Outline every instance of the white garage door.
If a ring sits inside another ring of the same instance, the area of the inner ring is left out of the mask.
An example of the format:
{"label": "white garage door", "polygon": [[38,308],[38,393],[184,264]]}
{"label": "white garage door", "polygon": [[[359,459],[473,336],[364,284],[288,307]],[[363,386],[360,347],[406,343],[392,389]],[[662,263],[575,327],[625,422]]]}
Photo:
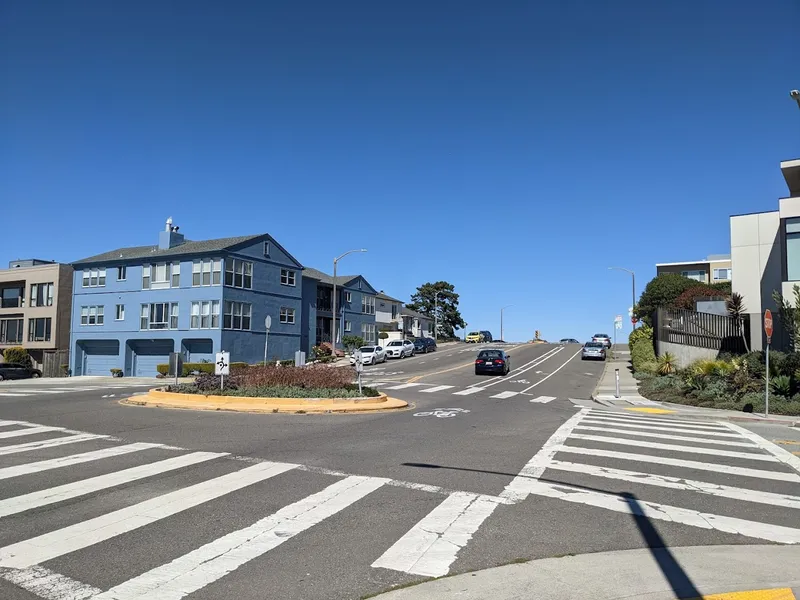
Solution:
{"label": "white garage door", "polygon": [[83,366],[82,375],[110,376],[110,369],[115,368],[121,368],[119,353],[119,341],[94,341],[81,344],[83,351]]}

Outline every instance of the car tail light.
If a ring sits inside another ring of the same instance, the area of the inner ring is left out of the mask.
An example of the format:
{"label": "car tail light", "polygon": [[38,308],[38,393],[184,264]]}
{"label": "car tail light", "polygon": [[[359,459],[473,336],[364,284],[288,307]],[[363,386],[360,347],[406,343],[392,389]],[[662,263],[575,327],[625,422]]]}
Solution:
{"label": "car tail light", "polygon": [[498,364],[503,365],[504,363],[504,361],[499,359],[494,361],[497,365]]}
{"label": "car tail light", "polygon": [[483,364],[484,362],[484,360],[482,359],[476,359],[476,364]]}

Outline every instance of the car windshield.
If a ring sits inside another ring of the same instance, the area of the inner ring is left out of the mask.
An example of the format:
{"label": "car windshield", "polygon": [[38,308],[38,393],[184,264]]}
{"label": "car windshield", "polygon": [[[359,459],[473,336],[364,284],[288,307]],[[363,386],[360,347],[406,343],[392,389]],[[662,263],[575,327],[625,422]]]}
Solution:
{"label": "car windshield", "polygon": [[374,347],[370,347],[367,346],[359,348],[359,351],[362,353],[372,353],[376,350],[375,349]]}
{"label": "car windshield", "polygon": [[487,359],[499,359],[503,358],[502,352],[495,350],[487,350],[479,352],[478,358]]}
{"label": "car windshield", "polygon": [[608,338],[610,337],[606,334],[596,334],[592,337],[599,338]]}
{"label": "car windshield", "polygon": [[399,341],[393,341],[389,343],[388,346],[402,346],[403,344],[403,342]]}
{"label": "car windshield", "polygon": [[585,347],[590,348],[602,348],[603,344],[599,342],[589,342],[587,343],[586,343]]}
{"label": "car windshield", "polygon": [[467,335],[472,336],[477,336],[481,334],[478,332],[471,332]]}

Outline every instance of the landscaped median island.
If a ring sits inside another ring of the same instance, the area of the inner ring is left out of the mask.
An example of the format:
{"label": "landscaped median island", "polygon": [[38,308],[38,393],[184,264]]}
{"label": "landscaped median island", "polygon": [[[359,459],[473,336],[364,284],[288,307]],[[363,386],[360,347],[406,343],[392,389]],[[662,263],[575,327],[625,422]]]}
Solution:
{"label": "landscaped median island", "polygon": [[[765,409],[766,359],[764,351],[755,351],[740,355],[721,354],[715,359],[705,359],[696,361],[683,368],[678,368],[675,357],[668,353],[656,358],[653,346],[653,333],[651,328],[644,326],[632,331],[629,340],[632,366],[642,396],[651,400],[701,407],[763,413]],[[770,351],[770,400],[769,409],[771,414],[786,415],[800,415],[800,352],[787,353]]]}
{"label": "landscaped median island", "polygon": [[298,413],[355,412],[400,409],[408,406],[406,402],[388,397],[372,388],[364,387],[359,391],[358,385],[353,383],[353,369],[348,367],[334,367],[318,365],[309,365],[300,367],[281,365],[231,367],[231,375],[224,377],[224,386],[219,376],[206,373],[197,376],[194,382],[167,386],[126,400],[127,404],[208,410],[226,410],[252,412],[285,412]]}

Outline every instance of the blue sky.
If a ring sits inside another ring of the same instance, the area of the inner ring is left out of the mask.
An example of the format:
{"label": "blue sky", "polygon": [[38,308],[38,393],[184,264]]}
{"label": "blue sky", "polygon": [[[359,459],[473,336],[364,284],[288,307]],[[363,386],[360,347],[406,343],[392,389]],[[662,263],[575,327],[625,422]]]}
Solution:
{"label": "blue sky", "polygon": [[795,0],[687,0],[654,3],[629,0],[514,1],[300,2],[33,2],[10,0],[0,10],[0,265],[22,256],[69,261],[118,247],[153,243],[169,215],[191,239],[269,232],[307,266],[330,271],[332,257],[357,246],[370,251],[343,259],[341,272],[363,273],[374,286],[404,300],[424,281],[446,280],[455,284],[469,328],[499,331],[499,307],[514,304],[505,313],[506,339],[529,339],[538,328],[546,338],[586,337],[597,330],[611,331],[614,313],[625,314],[630,303],[630,278],[606,267],[619,265],[636,271],[639,289],[655,274],[654,263],[687,260],[729,251],[729,214],[773,210],[786,190],[777,164],[800,155],[800,112],[787,93],[800,85],[796,48],[800,6]]}

